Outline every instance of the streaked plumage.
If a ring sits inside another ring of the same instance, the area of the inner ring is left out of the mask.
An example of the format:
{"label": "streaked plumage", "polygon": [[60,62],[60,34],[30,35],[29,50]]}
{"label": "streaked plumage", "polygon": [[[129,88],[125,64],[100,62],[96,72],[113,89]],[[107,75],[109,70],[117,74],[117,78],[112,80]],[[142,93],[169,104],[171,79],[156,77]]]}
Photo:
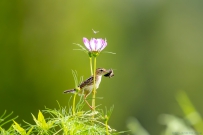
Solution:
{"label": "streaked plumage", "polygon": [[[81,83],[78,87],[79,87],[81,91],[80,90],[79,95],[82,95],[83,94],[85,98],[91,93],[94,87],[93,82],[94,84],[94,76],[91,76],[91,77]],[[103,68],[99,68],[97,69],[96,70],[96,74],[95,78],[96,76],[95,82],[95,84],[96,90],[99,86],[103,75],[104,75],[108,73],[108,70],[107,70]],[[67,90],[63,92],[65,93],[72,93],[76,92],[76,89],[70,89],[72,90]]]}

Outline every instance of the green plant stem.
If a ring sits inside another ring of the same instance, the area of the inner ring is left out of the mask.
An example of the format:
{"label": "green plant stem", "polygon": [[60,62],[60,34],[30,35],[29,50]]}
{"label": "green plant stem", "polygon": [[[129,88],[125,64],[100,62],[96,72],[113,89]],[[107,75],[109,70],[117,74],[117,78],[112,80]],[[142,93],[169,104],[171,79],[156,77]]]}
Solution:
{"label": "green plant stem", "polygon": [[89,57],[90,61],[90,65],[91,75],[93,75],[92,64],[92,57]]}
{"label": "green plant stem", "polygon": [[65,124],[64,121],[61,121],[61,123],[64,135],[68,135],[68,134],[67,131],[68,133],[67,128]]}
{"label": "green plant stem", "polygon": [[94,57],[94,74],[93,72],[94,78],[93,82],[94,84],[93,90],[92,103],[92,109],[94,113],[95,110],[95,104],[96,90],[95,82],[96,76],[96,57]]}
{"label": "green plant stem", "polygon": [[108,120],[105,121],[106,130],[106,134],[109,135],[108,124]]}
{"label": "green plant stem", "polygon": [[75,104],[76,96],[77,94],[75,92],[73,99],[73,107],[72,112],[73,110],[73,115],[75,115]]}

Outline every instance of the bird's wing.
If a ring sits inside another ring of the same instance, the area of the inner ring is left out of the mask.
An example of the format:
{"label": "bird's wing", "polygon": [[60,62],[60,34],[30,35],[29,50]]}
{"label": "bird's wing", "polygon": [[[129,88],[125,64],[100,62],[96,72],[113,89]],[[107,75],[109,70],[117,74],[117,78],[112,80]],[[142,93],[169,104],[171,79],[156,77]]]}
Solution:
{"label": "bird's wing", "polygon": [[95,77],[92,76],[86,80],[79,85],[78,87],[83,88],[85,86],[93,84],[93,78]]}

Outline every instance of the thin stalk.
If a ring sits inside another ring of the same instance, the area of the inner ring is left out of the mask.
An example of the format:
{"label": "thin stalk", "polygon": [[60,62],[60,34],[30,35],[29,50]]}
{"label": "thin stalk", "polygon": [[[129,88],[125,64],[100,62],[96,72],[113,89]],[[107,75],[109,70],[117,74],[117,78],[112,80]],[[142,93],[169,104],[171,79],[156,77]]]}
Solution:
{"label": "thin stalk", "polygon": [[90,65],[91,75],[93,75],[92,64],[92,57],[89,57],[90,61]]}
{"label": "thin stalk", "polygon": [[108,120],[105,121],[106,130],[106,134],[109,135],[108,122]]}
{"label": "thin stalk", "polygon": [[76,96],[77,94],[75,92],[73,99],[73,107],[72,112],[73,110],[73,115],[75,115],[75,104]]}
{"label": "thin stalk", "polygon": [[62,130],[64,129],[61,129],[59,130],[55,133],[52,135],[56,135]]}
{"label": "thin stalk", "polygon": [[62,123],[62,128],[63,130],[65,135],[69,135],[68,134],[67,132],[68,132],[66,127],[62,121],[61,125]]}
{"label": "thin stalk", "polygon": [[94,113],[95,109],[95,104],[96,90],[95,82],[96,76],[96,57],[94,57],[94,74],[93,74],[94,76],[94,80],[93,81],[94,85],[93,90],[92,103],[92,109]]}

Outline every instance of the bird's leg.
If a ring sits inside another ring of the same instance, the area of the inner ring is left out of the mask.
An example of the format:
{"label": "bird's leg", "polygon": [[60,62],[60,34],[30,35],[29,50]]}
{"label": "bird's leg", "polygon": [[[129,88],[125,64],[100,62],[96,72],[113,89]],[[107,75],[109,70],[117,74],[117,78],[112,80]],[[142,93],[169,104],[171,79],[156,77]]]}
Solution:
{"label": "bird's leg", "polygon": [[84,95],[84,99],[87,105],[93,110],[92,106],[90,105],[86,99],[87,97],[87,95]]}

